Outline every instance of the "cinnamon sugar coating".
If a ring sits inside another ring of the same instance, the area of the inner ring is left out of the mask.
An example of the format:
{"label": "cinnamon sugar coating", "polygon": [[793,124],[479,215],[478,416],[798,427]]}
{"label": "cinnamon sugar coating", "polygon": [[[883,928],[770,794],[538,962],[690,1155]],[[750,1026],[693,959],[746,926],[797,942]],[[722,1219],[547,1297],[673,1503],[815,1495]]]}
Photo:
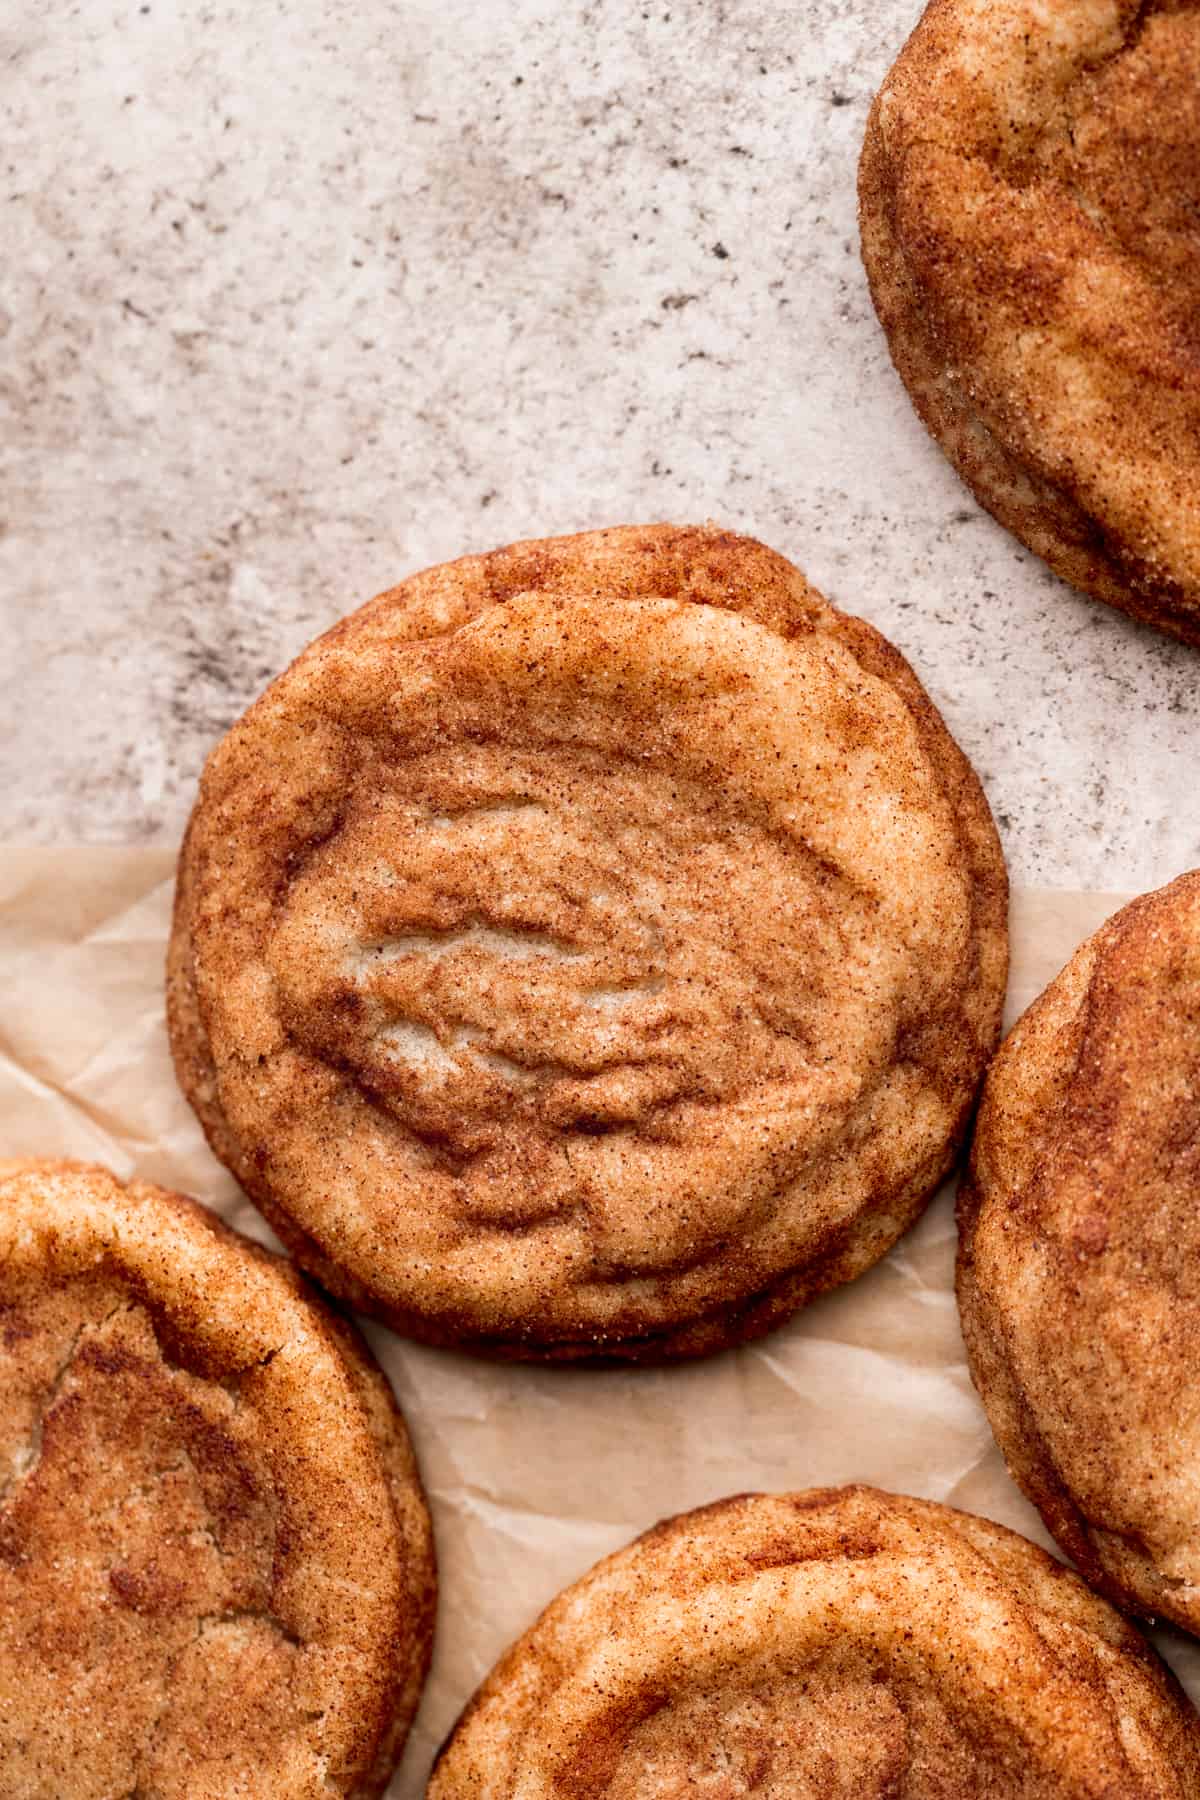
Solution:
{"label": "cinnamon sugar coating", "polygon": [[142,1183],[121,1184],[101,1168],[62,1161],[0,1164],[0,1787],[9,1800],[324,1800],[332,1794],[366,1800],[383,1793],[417,1703],[430,1651],[434,1579],[430,1528],[410,1445],[385,1380],[352,1330],[314,1300],[289,1265],[235,1235],[193,1202]]}
{"label": "cinnamon sugar coating", "polygon": [[1036,0],[933,0],[880,91],[870,116],[860,172],[862,245],[872,292],[897,368],[924,423],[984,506],[1076,587],[1192,643],[1200,642],[1200,30],[1196,0],[1081,0],[1049,7]]}
{"label": "cinnamon sugar coating", "polygon": [[960,1204],[959,1302],[972,1372],[1011,1472],[1088,1580],[1129,1610],[1200,1632],[1200,1403],[1194,1375],[1195,1346],[1200,1335],[1200,1236],[1196,1200],[1200,1168],[1200,874],[1192,873],[1126,907],[1090,938],[1009,1035],[989,1074]]}
{"label": "cinnamon sugar coating", "polygon": [[780,1496],[746,1495],[669,1520],[602,1563],[558,1598],[498,1664],[465,1711],[436,1764],[427,1800],[740,1800],[980,1800],[1194,1800],[1200,1792],[1200,1723],[1172,1677],[1135,1630],[1046,1553],[998,1525],[938,1505],[853,1487]]}
{"label": "cinnamon sugar coating", "polygon": [[1006,970],[1006,886],[1000,850],[981,789],[909,667],[871,628],[832,609],[790,564],[753,541],[714,530],[651,525],[525,544],[429,570],[381,596],[310,647],[231,732],[209,760],[181,860],[168,996],[176,1069],[213,1145],[303,1264],[335,1291],[414,1336],[506,1356],[658,1358],[696,1354],[754,1335],[876,1260],[915,1217],[949,1166],[996,1032]]}

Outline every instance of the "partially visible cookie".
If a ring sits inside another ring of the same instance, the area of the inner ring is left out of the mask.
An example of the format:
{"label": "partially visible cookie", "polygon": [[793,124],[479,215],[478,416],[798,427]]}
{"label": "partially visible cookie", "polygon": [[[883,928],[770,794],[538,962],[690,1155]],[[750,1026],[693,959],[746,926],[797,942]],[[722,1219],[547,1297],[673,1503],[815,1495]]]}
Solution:
{"label": "partially visible cookie", "polygon": [[1200,1722],[1174,1680],[1139,1634],[1074,1575],[1027,1541],[996,1525],[942,1506],[855,1487],[789,1495],[740,1497],[669,1520],[604,1562],[558,1598],[498,1664],[465,1711],[436,1764],[427,1800],[733,1800],[747,1794],[801,1800],[948,1800],[953,1796],[1016,1796],[1029,1800],[1195,1800],[1200,1793]]}
{"label": "partially visible cookie", "polygon": [[221,1800],[306,1800],[335,1795],[370,1800],[386,1786],[420,1695],[433,1631],[434,1566],[429,1522],[408,1437],[384,1378],[353,1331],[316,1302],[288,1265],[233,1233],[190,1200],[141,1183],[121,1184],[101,1168],[62,1161],[0,1164],[0,1788],[10,1800]]}
{"label": "partially visible cookie", "polygon": [[1011,1473],[1089,1581],[1128,1610],[1200,1631],[1200,1396],[1195,1375],[1200,1312],[1200,874],[1192,873],[1124,908],[1085,944],[1009,1035],[988,1076],[969,1171],[960,1196],[959,1302],[972,1373]]}
{"label": "partially visible cookie", "polygon": [[511,1358],[640,1360],[695,1355],[752,1337],[877,1260],[919,1213],[952,1161],[998,1027],[1006,974],[1006,880],[997,837],[979,784],[908,665],[871,627],[832,608],[782,556],[728,532],[657,525],[527,543],[426,571],[378,598],[311,646],[230,732],[208,761],[180,862],[167,1000],[177,1071],[212,1144],[302,1263],[334,1291],[412,1336]]}
{"label": "partially visible cookie", "polygon": [[932,0],[878,95],[869,120],[860,173],[862,247],[872,294],[899,372],[925,425],[984,505],[1068,582],[1191,643],[1200,642],[1200,160],[1200,9],[1185,0],[1081,0],[1048,7],[1039,0]]}

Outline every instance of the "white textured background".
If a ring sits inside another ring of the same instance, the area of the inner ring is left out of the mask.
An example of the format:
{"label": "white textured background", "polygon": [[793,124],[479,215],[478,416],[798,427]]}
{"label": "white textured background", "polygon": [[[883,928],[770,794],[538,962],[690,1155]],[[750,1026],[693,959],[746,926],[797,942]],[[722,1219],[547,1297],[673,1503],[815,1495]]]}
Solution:
{"label": "white textured background", "polygon": [[4,186],[0,231],[0,559],[5,631],[0,722],[0,839],[169,842],[180,830],[205,750],[293,651],[344,610],[422,564],[517,537],[640,518],[714,519],[753,531],[798,561],[833,600],[872,619],[911,656],[987,784],[1017,880],[1046,885],[1143,889],[1200,860],[1196,778],[1198,658],[1072,595],[978,511],[911,416],[871,312],[856,249],[853,174],[870,95],[915,17],[915,0],[660,0],[654,5],[521,0],[308,0],[235,6],[97,1],[41,7],[0,0]]}

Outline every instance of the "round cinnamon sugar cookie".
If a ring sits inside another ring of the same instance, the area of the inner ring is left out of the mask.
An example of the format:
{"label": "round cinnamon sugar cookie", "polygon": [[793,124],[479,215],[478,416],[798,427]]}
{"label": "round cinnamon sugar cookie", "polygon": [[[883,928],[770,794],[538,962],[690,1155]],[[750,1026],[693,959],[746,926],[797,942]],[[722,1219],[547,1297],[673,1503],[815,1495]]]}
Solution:
{"label": "round cinnamon sugar cookie", "polygon": [[181,858],[168,1005],[178,1074],[216,1149],[303,1264],[355,1305],[422,1339],[515,1357],[659,1358],[707,1352],[757,1333],[876,1260],[916,1216],[950,1164],[997,1028],[1006,967],[1006,876],[980,787],[906,663],[871,627],[834,611],[786,561],[752,541],[714,530],[648,526],[524,544],[427,571],[371,603],[306,650],[210,757]]}
{"label": "round cinnamon sugar cookie", "polygon": [[436,1763],[427,1800],[679,1800],[695,1795],[727,1800],[751,1793],[789,1800],[948,1800],[950,1796],[1016,1796],[1030,1800],[1194,1800],[1200,1793],[1200,1722],[1172,1677],[1134,1628],[1043,1551],[998,1525],[938,1505],[855,1487],[778,1496],[746,1495],[669,1520],[602,1563],[557,1599],[499,1663],[470,1703]]}
{"label": "round cinnamon sugar cookie", "polygon": [[870,117],[860,172],[862,245],[871,289],[897,368],[924,423],[983,505],[1067,580],[1102,600],[1193,643],[1200,642],[1200,9],[1193,0],[1081,0],[1049,8],[1037,0],[933,0],[880,91]]}
{"label": "round cinnamon sugar cookie", "polygon": [[1167,1619],[1200,1634],[1200,1398],[1194,1373],[1200,1314],[1200,874],[1190,874],[1124,908],[1084,945],[1008,1037],[986,1081],[968,1179],[960,1194],[959,1302],[972,1373],[1012,1474],[1089,1581],[1130,1611]]}
{"label": "round cinnamon sugar cookie", "polygon": [[228,1230],[192,1201],[79,1163],[0,1164],[0,1788],[16,1800],[109,1800],[132,1794],[163,1800],[306,1800],[321,1794],[365,1800],[383,1793],[416,1706],[431,1643],[434,1579],[430,1526],[409,1441],[385,1380],[352,1330],[310,1297],[291,1267]]}

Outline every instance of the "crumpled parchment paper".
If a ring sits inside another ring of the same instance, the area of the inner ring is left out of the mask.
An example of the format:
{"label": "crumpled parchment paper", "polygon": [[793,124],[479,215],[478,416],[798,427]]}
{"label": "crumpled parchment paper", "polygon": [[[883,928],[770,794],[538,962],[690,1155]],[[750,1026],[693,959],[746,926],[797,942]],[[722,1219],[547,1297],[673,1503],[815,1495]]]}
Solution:
{"label": "crumpled parchment paper", "polygon": [[[433,1671],[404,1761],[389,1791],[394,1800],[418,1800],[436,1747],[497,1655],[561,1587],[662,1516],[739,1491],[795,1489],[858,1479],[981,1512],[1050,1545],[1035,1514],[1009,1480],[967,1375],[954,1300],[952,1186],[946,1186],[918,1225],[882,1264],[755,1346],[688,1367],[643,1372],[511,1369],[410,1345],[379,1326],[365,1327],[412,1429],[434,1515],[442,1590]],[[211,1154],[173,1079],[164,1030],[162,983],[174,857],[167,850],[45,849],[0,852],[0,1156],[69,1153],[190,1192],[262,1242],[271,1235]],[[1090,932],[1121,903],[1121,896],[1027,891],[1014,895],[1009,1017],[1014,1019]],[[1200,1700],[1200,1646],[1166,1631],[1156,1640],[1195,1698]]]}

